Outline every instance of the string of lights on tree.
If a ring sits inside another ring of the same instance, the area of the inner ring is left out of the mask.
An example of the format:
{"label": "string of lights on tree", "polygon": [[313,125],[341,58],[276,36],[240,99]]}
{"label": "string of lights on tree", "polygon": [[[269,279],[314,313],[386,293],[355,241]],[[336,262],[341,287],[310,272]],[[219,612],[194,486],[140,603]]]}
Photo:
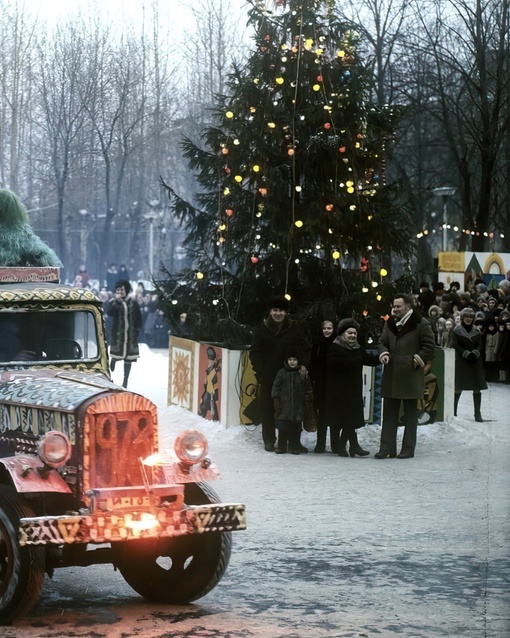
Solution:
{"label": "string of lights on tree", "polygon": [[187,224],[190,250],[197,265],[196,279],[217,281],[222,295],[234,280],[241,288],[235,302],[239,307],[246,293],[264,277],[291,300],[297,290],[308,298],[337,291],[347,290],[345,262],[356,262],[358,289],[365,294],[376,289],[388,272],[381,265],[383,250],[390,245],[400,255],[409,250],[407,217],[399,212],[397,187],[385,183],[385,156],[399,114],[390,107],[378,108],[368,102],[367,74],[356,52],[360,34],[350,25],[342,24],[333,11],[334,3],[321,0],[281,0],[270,4],[254,0],[249,16],[254,29],[255,48],[244,65],[233,67],[226,96],[220,96],[214,112],[218,123],[204,131],[202,148],[188,140],[183,146],[184,153],[204,190],[197,195],[198,207],[183,201],[170,188],[175,210]]}

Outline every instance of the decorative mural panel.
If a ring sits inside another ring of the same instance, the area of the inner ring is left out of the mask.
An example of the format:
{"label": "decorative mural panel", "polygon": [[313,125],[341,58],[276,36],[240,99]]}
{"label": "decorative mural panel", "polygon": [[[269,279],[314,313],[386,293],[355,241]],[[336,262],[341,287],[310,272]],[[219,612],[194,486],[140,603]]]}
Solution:
{"label": "decorative mural panel", "polygon": [[200,344],[199,367],[199,397],[198,414],[204,418],[214,421],[220,421],[221,417],[220,412],[220,402],[222,379],[222,367],[221,348],[207,344]]}
{"label": "decorative mural panel", "polygon": [[191,411],[193,407],[194,362],[194,356],[195,342],[190,340],[172,336],[170,340],[169,363],[169,374],[168,403],[178,405]]}
{"label": "decorative mural panel", "polygon": [[471,286],[476,279],[482,279],[487,286],[496,288],[500,281],[506,278],[510,278],[510,253],[470,252],[439,252],[439,280],[449,286],[452,281],[458,281],[465,291]]}

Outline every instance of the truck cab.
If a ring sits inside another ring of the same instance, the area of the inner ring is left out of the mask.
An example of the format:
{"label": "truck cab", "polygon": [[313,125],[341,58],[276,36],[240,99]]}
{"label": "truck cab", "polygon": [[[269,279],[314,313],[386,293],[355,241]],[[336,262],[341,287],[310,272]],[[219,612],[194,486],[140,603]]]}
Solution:
{"label": "truck cab", "polygon": [[219,582],[227,567],[231,549],[231,531],[246,529],[245,508],[241,503],[223,504],[208,483],[220,474],[209,456],[206,438],[198,431],[185,431],[176,438],[172,452],[158,449],[158,409],[148,398],[115,385],[110,376],[102,303],[92,291],[60,284],[58,268],[0,268],[0,623],[8,623],[29,610],[39,598],[45,577],[58,568],[110,562],[140,596],[164,604],[182,604],[204,596]]}

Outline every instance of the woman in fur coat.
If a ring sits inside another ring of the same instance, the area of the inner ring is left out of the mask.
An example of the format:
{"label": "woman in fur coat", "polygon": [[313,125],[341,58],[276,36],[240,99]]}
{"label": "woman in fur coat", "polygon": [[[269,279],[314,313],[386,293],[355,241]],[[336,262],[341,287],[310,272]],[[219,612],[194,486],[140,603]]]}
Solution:
{"label": "woman in fur coat", "polygon": [[457,416],[457,407],[462,391],[468,390],[473,392],[474,414],[476,422],[484,422],[481,413],[481,391],[487,389],[483,359],[483,337],[479,330],[474,326],[475,312],[470,308],[465,308],[460,312],[461,322],[454,327],[452,334],[452,347],[455,351],[455,386],[454,415]]}
{"label": "woman in fur coat", "polygon": [[[359,325],[354,319],[348,318],[340,321],[337,328],[337,335],[327,354],[327,365],[326,420],[330,428],[331,443],[332,451],[341,456],[368,456],[369,452],[361,448],[358,442],[356,430],[365,426],[363,398],[363,365],[374,366],[379,365],[378,355],[366,352],[360,345],[357,340]],[[349,454],[346,449],[347,441],[349,441]]]}
{"label": "woman in fur coat", "polygon": [[142,327],[142,317],[139,305],[130,293],[132,289],[128,280],[121,280],[116,283],[115,296],[107,304],[106,309],[107,313],[112,319],[110,335],[111,339],[110,348],[111,368],[113,372],[117,361],[124,360],[124,374],[123,387],[127,389],[127,385],[132,363],[139,358],[138,337]]}

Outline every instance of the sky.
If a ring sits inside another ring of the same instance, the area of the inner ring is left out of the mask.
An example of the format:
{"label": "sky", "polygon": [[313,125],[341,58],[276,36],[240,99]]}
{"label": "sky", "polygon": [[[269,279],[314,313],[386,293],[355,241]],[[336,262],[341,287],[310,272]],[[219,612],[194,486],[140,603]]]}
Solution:
{"label": "sky", "polygon": [[[104,18],[121,22],[130,22],[139,23],[144,11],[150,12],[151,0],[24,0],[26,7],[34,14],[53,24],[62,19],[81,13],[85,15],[92,11],[99,11]],[[160,14],[163,18],[172,16],[172,22],[177,25],[186,23],[191,17],[190,5],[182,0],[160,0]]]}
{"label": "sky", "polygon": [[[49,24],[53,24],[64,18],[81,13],[85,15],[92,11],[98,11],[106,19],[121,22],[140,24],[144,9],[147,15],[151,13],[152,0],[17,0],[24,3],[31,12],[47,21]],[[162,20],[173,27],[177,32],[193,22],[192,3],[185,0],[159,0],[159,13]],[[246,0],[229,0],[234,10],[238,7],[240,16],[246,12]],[[200,1],[195,6],[200,7]]]}

